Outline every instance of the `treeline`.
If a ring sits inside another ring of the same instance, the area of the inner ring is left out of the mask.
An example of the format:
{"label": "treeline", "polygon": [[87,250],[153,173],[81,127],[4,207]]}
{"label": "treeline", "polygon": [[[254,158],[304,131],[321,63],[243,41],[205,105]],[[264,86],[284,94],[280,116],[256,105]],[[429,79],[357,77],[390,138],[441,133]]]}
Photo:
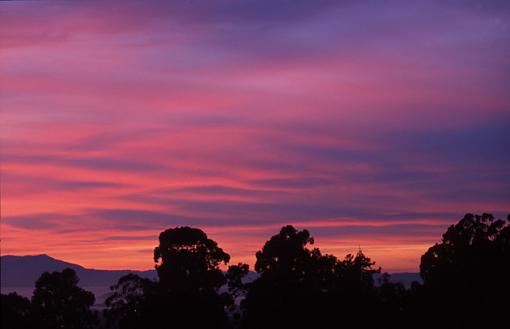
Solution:
{"label": "treeline", "polygon": [[91,328],[114,329],[174,328],[179,329],[213,329],[361,328],[501,328],[508,325],[507,313],[510,308],[510,214],[506,221],[497,220],[490,214],[476,215],[468,214],[443,234],[442,241],[433,246],[421,257],[420,272],[424,284],[415,282],[408,290],[402,284],[391,282],[388,274],[382,274],[380,284],[374,283],[374,275],[382,270],[360,251],[355,255],[347,255],[342,259],[323,253],[312,245],[314,241],[307,230],[300,231],[291,226],[284,226],[277,235],[272,236],[256,254],[255,270],[258,274],[256,280],[246,280],[250,268],[245,264],[230,265],[225,273],[220,270],[222,264],[227,265],[231,257],[200,229],[185,227],[169,229],[159,235],[159,244],[154,251],[154,259],[159,280],[154,281],[131,274],[123,277],[114,285],[104,311],[93,310],[94,295],[78,287],[78,278],[73,270],[67,269],[61,272],[45,273],[37,280],[31,301],[16,294],[1,295],[2,328],[79,329]]}

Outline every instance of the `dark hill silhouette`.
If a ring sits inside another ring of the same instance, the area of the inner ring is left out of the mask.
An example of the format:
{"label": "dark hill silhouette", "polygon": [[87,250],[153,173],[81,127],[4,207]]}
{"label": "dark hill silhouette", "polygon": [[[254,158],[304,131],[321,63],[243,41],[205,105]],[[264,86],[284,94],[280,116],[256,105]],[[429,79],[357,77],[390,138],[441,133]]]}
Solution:
{"label": "dark hill silhouette", "polygon": [[[2,291],[4,288],[19,287],[33,288],[35,281],[39,278],[42,273],[47,272],[61,271],[66,268],[70,268],[75,270],[80,279],[80,286],[94,287],[97,286],[110,286],[117,282],[119,278],[127,274],[132,273],[144,278],[153,279],[158,278],[155,270],[140,271],[132,270],[105,270],[89,269],[77,264],[67,262],[57,259],[45,254],[40,255],[34,255],[20,256],[6,255],[0,257],[1,279],[1,283]],[[391,273],[390,281],[403,283],[405,287],[409,287],[413,281],[421,282],[421,278],[419,272],[404,272],[400,273]],[[257,273],[250,271],[244,280],[250,282],[257,278]],[[374,276],[376,284],[380,276]]]}
{"label": "dark hill silhouette", "polygon": [[105,270],[89,269],[79,265],[59,260],[44,254],[40,255],[20,256],[5,255],[0,257],[1,275],[1,282],[2,292],[5,288],[14,287],[22,287],[33,288],[36,280],[45,272],[50,272],[61,271],[66,268],[70,268],[75,270],[80,279],[79,285],[85,287],[103,286],[107,287],[117,282],[120,277],[132,273],[144,278],[155,279],[157,276],[154,270],[143,271],[125,270]]}

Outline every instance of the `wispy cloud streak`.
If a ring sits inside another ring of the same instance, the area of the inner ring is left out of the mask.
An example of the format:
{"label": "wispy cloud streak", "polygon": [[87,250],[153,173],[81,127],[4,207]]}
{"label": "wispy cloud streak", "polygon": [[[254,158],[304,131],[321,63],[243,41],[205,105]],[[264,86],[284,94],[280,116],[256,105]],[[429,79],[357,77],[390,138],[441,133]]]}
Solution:
{"label": "wispy cloud streak", "polygon": [[339,255],[362,247],[387,270],[416,270],[421,253],[439,238],[446,227],[467,212],[491,211],[501,216],[509,212],[510,196],[510,95],[510,6],[505,2],[412,2],[296,1],[209,1],[198,3],[177,0],[141,2],[62,2],[49,5],[37,2],[6,2],[0,4],[0,45],[2,200],[2,247],[4,253],[47,253],[94,267],[151,268],[151,253],[159,232],[170,226],[191,225],[202,227],[238,260],[253,263],[255,251],[282,225],[292,223],[311,230],[321,248]]}

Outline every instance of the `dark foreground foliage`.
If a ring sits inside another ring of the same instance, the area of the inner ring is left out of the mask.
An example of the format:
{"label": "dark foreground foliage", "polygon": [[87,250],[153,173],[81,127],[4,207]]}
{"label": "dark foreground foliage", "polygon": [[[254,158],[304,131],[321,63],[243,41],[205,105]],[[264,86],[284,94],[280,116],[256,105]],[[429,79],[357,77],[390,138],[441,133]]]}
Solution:
{"label": "dark foreground foliage", "polygon": [[45,273],[39,278],[31,301],[16,294],[3,295],[1,300],[2,328],[77,328],[130,329],[141,328],[210,329],[335,328],[501,328],[508,324],[505,313],[510,307],[510,215],[507,221],[497,220],[490,214],[476,215],[468,214],[458,223],[451,226],[443,236],[441,242],[434,245],[422,256],[420,268],[423,284],[414,283],[409,290],[401,284],[391,282],[388,274],[383,274],[378,285],[374,281],[374,275],[381,271],[360,249],[356,255],[349,254],[342,259],[323,253],[317,248],[313,248],[314,241],[307,230],[298,230],[291,226],[284,226],[277,235],[272,236],[256,254],[255,270],[258,276],[253,282],[247,282],[248,264],[231,265],[225,274],[219,266],[228,264],[231,257],[200,229],[183,227],[166,230],[160,234],[159,244],[154,251],[154,262],[160,280],[153,281],[130,274],[121,278],[111,289],[112,293],[106,302],[107,309],[100,314],[92,310],[95,296],[77,286],[78,279],[74,271],[67,269],[61,272]]}
{"label": "dark foreground foliage", "polygon": [[95,301],[94,295],[90,292],[84,290],[77,286],[79,279],[73,269],[65,269],[61,272],[43,273],[39,279],[35,282],[35,288],[31,301],[14,293],[7,295],[2,295],[1,305],[2,319],[2,329],[28,329],[32,328],[45,329],[63,328],[70,329],[88,329],[97,327],[97,313],[91,309]]}

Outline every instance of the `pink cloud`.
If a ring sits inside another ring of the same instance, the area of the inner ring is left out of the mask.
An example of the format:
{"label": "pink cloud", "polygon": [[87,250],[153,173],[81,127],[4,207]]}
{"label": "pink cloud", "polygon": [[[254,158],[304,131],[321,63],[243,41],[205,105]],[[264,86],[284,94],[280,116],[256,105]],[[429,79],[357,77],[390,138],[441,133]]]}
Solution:
{"label": "pink cloud", "polygon": [[254,3],[249,10],[235,6],[224,12],[225,3],[196,5],[175,2],[146,4],[60,4],[48,6],[12,3],[0,4],[0,61],[2,93],[2,252],[24,254],[43,252],[92,267],[144,269],[152,266],[151,251],[159,232],[173,225],[192,225],[202,227],[239,261],[254,262],[254,253],[282,225],[292,223],[301,228],[310,228],[320,247],[340,257],[361,245],[374,260],[390,270],[416,270],[421,252],[440,238],[442,230],[468,212],[507,212],[509,203],[508,110],[508,42],[508,10],[491,11],[433,3],[401,6],[395,13],[382,6],[372,9],[353,6],[274,8],[273,17]]}

